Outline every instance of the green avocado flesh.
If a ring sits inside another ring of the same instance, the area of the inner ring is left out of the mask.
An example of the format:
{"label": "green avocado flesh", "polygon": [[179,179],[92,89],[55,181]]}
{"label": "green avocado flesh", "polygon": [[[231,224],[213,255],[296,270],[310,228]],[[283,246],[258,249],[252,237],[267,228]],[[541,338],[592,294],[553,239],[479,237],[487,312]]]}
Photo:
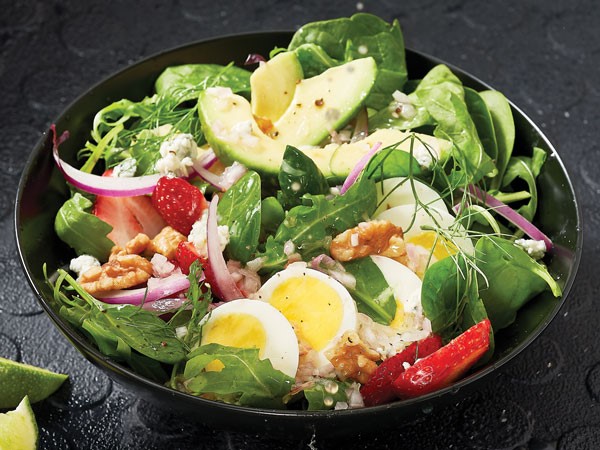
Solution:
{"label": "green avocado flesh", "polygon": [[278,54],[267,62],[261,64],[252,74],[250,78],[252,112],[254,116],[274,122],[279,119],[289,106],[293,98],[298,83],[304,78],[302,68],[295,53],[291,52],[283,52]]}
{"label": "green avocado flesh", "polygon": [[[266,133],[262,131],[253,114],[252,105],[244,98],[235,94],[228,88],[209,88],[199,94],[198,109],[203,131],[208,142],[220,159],[227,164],[237,161],[249,168],[266,175],[276,175],[279,171],[286,145],[296,146],[311,158],[326,177],[336,180],[344,179],[360,159],[379,141],[383,147],[402,142],[398,149],[408,151],[411,147],[409,133],[393,129],[379,130],[362,140],[353,143],[331,144],[324,147],[317,146],[332,132],[344,126],[362,106],[373,84],[377,71],[373,58],[363,58],[329,69],[317,76],[303,80],[296,85],[293,98],[285,111]],[[437,159],[444,159],[450,148],[450,143],[431,136],[419,135],[431,148]]]}

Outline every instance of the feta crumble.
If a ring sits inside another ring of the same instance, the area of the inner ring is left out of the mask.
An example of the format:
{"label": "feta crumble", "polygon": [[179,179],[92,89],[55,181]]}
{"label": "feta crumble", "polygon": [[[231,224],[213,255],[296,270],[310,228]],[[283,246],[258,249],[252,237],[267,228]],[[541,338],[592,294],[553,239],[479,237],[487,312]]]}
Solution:
{"label": "feta crumble", "polygon": [[184,176],[188,176],[195,161],[199,156],[199,152],[198,147],[191,134],[185,133],[178,133],[162,142],[159,152],[161,157],[155,164],[155,171],[163,175]]}
{"label": "feta crumble", "polygon": [[101,265],[99,261],[94,256],[84,254],[79,256],[75,258],[70,261],[69,269],[73,272],[77,274],[77,278],[80,278],[82,274],[86,272],[90,269],[94,267],[100,267]]}
{"label": "feta crumble", "polygon": [[538,260],[543,258],[547,250],[545,242],[543,240],[523,239],[517,239],[514,243],[528,253],[533,259]]}
{"label": "feta crumble", "polygon": [[113,177],[134,177],[137,167],[137,161],[133,158],[126,158],[113,168]]}
{"label": "feta crumble", "polygon": [[[199,220],[194,223],[187,240],[193,243],[201,257],[205,258],[208,256],[207,251],[207,230],[208,210],[205,210]],[[226,225],[218,225],[218,238],[221,251],[223,251],[229,242],[230,238],[229,231],[229,227]]]}

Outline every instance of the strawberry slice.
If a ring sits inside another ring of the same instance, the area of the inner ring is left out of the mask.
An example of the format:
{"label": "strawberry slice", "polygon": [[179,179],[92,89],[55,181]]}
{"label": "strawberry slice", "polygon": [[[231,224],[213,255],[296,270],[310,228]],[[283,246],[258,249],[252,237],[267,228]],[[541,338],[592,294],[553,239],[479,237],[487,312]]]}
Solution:
{"label": "strawberry slice", "polygon": [[199,261],[203,267],[207,265],[207,259],[202,257],[198,252],[196,248],[192,242],[187,241],[183,241],[178,244],[176,252],[176,259],[179,266],[184,274],[189,274],[189,269],[191,265],[194,261]]}
{"label": "strawberry slice", "polygon": [[433,335],[420,341],[412,343],[401,352],[389,358],[381,363],[366,384],[361,387],[360,391],[366,406],[373,406],[387,403],[395,399],[396,396],[392,388],[392,382],[401,374],[405,371],[404,363],[414,364],[417,358],[422,358],[427,356],[438,350],[442,345],[441,336]]}
{"label": "strawberry slice", "polygon": [[[123,246],[132,239],[139,233],[143,233],[152,238],[158,234],[166,224],[153,206],[151,200],[148,196],[121,197],[111,197],[98,195],[95,200],[93,212],[97,217],[111,225],[114,229],[106,236],[110,239],[117,245]],[[112,176],[112,169],[105,171],[104,176]]]}
{"label": "strawberry slice", "polygon": [[190,232],[193,224],[201,217],[203,211],[208,207],[208,203],[199,189],[183,179],[170,177],[161,177],[158,182],[152,195],[152,203],[166,222],[172,227],[181,233],[187,236]]}
{"label": "strawberry slice", "polygon": [[491,325],[489,320],[485,319],[467,330],[446,345],[425,358],[421,359],[398,376],[392,383],[393,389],[398,398],[404,399],[417,397],[446,387],[466,373],[488,349],[490,344],[490,335]]}

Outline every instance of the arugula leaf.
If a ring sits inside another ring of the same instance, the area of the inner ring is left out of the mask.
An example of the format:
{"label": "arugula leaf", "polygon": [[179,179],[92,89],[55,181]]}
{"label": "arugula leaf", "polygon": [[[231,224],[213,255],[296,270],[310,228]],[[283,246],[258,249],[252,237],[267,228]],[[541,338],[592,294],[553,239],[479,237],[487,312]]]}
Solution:
{"label": "arugula leaf", "polygon": [[190,100],[196,100],[200,91],[216,86],[229,87],[236,93],[247,96],[250,94],[250,72],[244,69],[237,67],[231,63],[226,66],[214,64],[189,64],[169,67],[165,69],[157,79],[155,83],[155,87],[156,93],[179,103]]}
{"label": "arugula leaf", "polygon": [[347,383],[332,379],[317,379],[312,385],[304,389],[303,392],[308,404],[307,410],[322,410],[333,409],[338,402],[346,402],[348,399],[346,392]]}
{"label": "arugula leaf", "polygon": [[[321,47],[328,58],[313,48],[309,50],[305,47],[297,53],[305,74],[310,74],[330,64],[338,65],[352,60],[371,56],[375,59],[378,69],[376,80],[371,92],[365,101],[367,106],[376,109],[381,109],[389,103],[392,93],[396,90],[400,90],[407,79],[404,42],[402,33],[397,19],[391,24],[371,14],[361,13],[348,17],[309,23],[300,28],[294,35],[287,50],[294,51],[304,45],[311,44]],[[306,58],[307,52],[311,52],[311,58]]]}
{"label": "arugula leaf", "polygon": [[305,261],[321,253],[327,253],[333,236],[355,226],[373,213],[376,206],[376,190],[374,181],[363,175],[344,195],[329,199],[323,195],[316,195],[306,194],[303,198],[303,204],[295,207],[290,210],[276,232],[275,236],[268,236],[265,246],[265,251],[257,256],[263,260],[261,273],[268,273],[285,268],[288,259],[284,251],[284,245],[288,240],[295,244],[297,252],[301,254]]}
{"label": "arugula leaf", "polygon": [[353,276],[356,280],[356,285],[353,289],[349,289],[350,293],[355,300],[359,311],[371,317],[374,321],[385,325],[389,325],[395,317],[397,305],[393,292],[379,268],[370,257],[366,257],[350,261],[343,264],[345,270]]}
{"label": "arugula leaf", "polygon": [[[70,322],[86,330],[97,343],[101,351],[107,352],[109,356],[119,356],[126,358],[129,352],[124,344],[144,355],[154,360],[170,364],[175,364],[185,358],[185,351],[181,342],[177,339],[174,329],[152,313],[137,306],[129,305],[109,305],[97,300],[89,294],[63,269],[58,269],[58,280],[53,284],[48,281],[53,290],[55,302],[62,305],[60,311]],[[71,299],[61,291],[64,282],[68,283],[70,289],[78,295]]]}
{"label": "arugula leaf", "polygon": [[[225,402],[239,405],[269,408],[283,408],[283,396],[289,393],[294,382],[293,378],[274,368],[268,359],[260,360],[259,355],[259,349],[253,348],[246,349],[223,346],[219,344],[214,343],[201,346],[190,353],[182,376],[183,384],[188,391],[194,395],[208,394],[212,397]],[[219,361],[224,367],[219,371],[207,371],[207,366],[215,361]]]}
{"label": "arugula leaf", "polygon": [[304,194],[327,194],[329,191],[329,186],[326,179],[321,172],[312,159],[304,153],[292,146],[288,145],[285,150],[281,166],[278,175],[278,179],[282,193],[283,204],[284,208],[288,209],[301,204],[301,199]]}
{"label": "arugula leaf", "polygon": [[261,178],[256,172],[248,171],[230,188],[225,192],[218,205],[219,224],[229,226],[230,240],[226,250],[229,258],[245,263],[252,258],[257,248],[260,235],[261,217]]}
{"label": "arugula leaf", "polygon": [[477,265],[481,272],[479,276],[480,295],[484,303],[493,327],[497,330],[507,327],[514,322],[518,310],[531,299],[549,287],[555,297],[561,296],[561,288],[548,272],[546,267],[532,259],[526,252],[508,240],[492,236],[484,236],[477,241],[476,248],[476,255]]}
{"label": "arugula leaf", "polygon": [[[60,239],[73,248],[78,255],[86,254],[91,255],[101,261],[106,261],[111,249],[115,244],[106,236],[112,230],[112,226],[92,214],[88,212],[93,206],[91,201],[79,193],[75,193],[73,197],[65,202],[58,212],[55,219],[54,226],[56,232]],[[94,235],[94,239],[89,238]]]}

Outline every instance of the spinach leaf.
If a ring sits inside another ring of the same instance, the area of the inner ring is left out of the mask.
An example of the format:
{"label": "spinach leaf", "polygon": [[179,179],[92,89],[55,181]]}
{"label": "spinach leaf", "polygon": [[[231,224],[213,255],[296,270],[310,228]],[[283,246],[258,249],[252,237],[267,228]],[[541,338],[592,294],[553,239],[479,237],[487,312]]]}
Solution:
{"label": "spinach leaf", "polygon": [[515,128],[514,121],[510,105],[504,95],[497,91],[487,90],[479,93],[480,97],[485,103],[490,113],[492,119],[498,150],[496,161],[498,172],[497,176],[491,182],[491,189],[498,189],[499,187],[512,154],[515,137]]}
{"label": "spinach leaf", "polygon": [[[89,212],[93,205],[91,201],[79,193],[75,193],[73,197],[65,202],[58,212],[55,219],[54,227],[59,238],[73,248],[78,255],[86,254],[91,255],[101,261],[106,261],[111,249],[114,244],[106,235],[112,230],[112,226],[97,217]],[[95,236],[91,240],[90,236]]]}
{"label": "spinach leaf", "polygon": [[271,196],[263,199],[261,203],[261,236],[266,236],[274,234],[279,226],[285,218],[285,212],[280,202],[275,197]]}
{"label": "spinach leaf", "polygon": [[287,146],[283,158],[278,177],[279,184],[282,192],[283,206],[287,209],[301,204],[301,199],[304,194],[327,194],[329,191],[329,186],[326,179],[321,172],[312,159],[304,153],[292,146]]}
{"label": "spinach leaf", "polygon": [[204,90],[210,87],[218,86],[231,88],[235,93],[239,93],[246,96],[250,95],[250,72],[244,69],[234,66],[232,63],[226,66],[214,64],[189,64],[169,67],[165,69],[157,79],[155,83],[155,87],[156,93],[179,103],[190,100],[196,100],[200,91]]}
{"label": "spinach leaf", "polygon": [[[287,49],[292,51],[306,44],[313,44],[321,47],[329,58],[304,58],[300,53],[299,58],[301,63],[309,61],[306,67],[302,65],[305,74],[314,72],[315,67],[323,67],[334,62],[338,65],[352,60],[372,56],[377,63],[378,71],[376,80],[371,92],[365,101],[367,106],[376,109],[381,109],[389,103],[392,93],[396,90],[400,90],[407,79],[404,42],[402,33],[398,21],[394,21],[391,25],[372,14],[358,13],[349,18],[343,18],[309,23],[300,28],[294,35]],[[313,56],[320,54],[312,49]],[[319,63],[314,63],[320,59]]]}
{"label": "spinach leaf", "polygon": [[538,197],[537,192],[536,179],[539,174],[547,156],[546,152],[540,148],[534,147],[532,157],[512,157],[507,165],[502,184],[503,189],[509,187],[514,180],[518,178],[524,181],[528,185],[529,198],[527,204],[521,206],[517,210],[522,216],[531,221],[536,214]]}
{"label": "spinach leaf", "polygon": [[433,332],[441,335],[446,342],[455,337],[487,316],[478,294],[477,277],[474,270],[462,255],[455,255],[436,262],[429,267],[423,278],[421,297],[422,306],[426,317],[431,321]]}
{"label": "spinach leaf", "polygon": [[476,248],[476,255],[477,265],[481,272],[479,276],[480,295],[484,303],[493,327],[497,330],[507,327],[514,322],[518,310],[531,299],[549,287],[555,297],[561,296],[561,288],[548,272],[546,267],[532,259],[527,253],[506,239],[490,236],[484,236],[477,241]]}
{"label": "spinach leaf", "polygon": [[370,257],[366,257],[350,261],[343,264],[345,270],[353,276],[356,281],[356,285],[353,289],[349,289],[350,293],[355,300],[359,311],[371,317],[374,321],[388,326],[393,320],[395,316],[397,306],[393,291],[385,279],[380,269],[373,261]]}
{"label": "spinach leaf", "polygon": [[425,108],[419,100],[416,93],[414,91],[407,96],[410,104],[415,110],[415,114],[407,116],[402,114],[402,106],[394,101],[374,114],[369,119],[369,130],[371,133],[382,128],[394,128],[402,130],[409,130],[428,125],[433,125],[433,120]]}
{"label": "spinach leaf", "polygon": [[306,194],[303,198],[303,204],[295,207],[290,210],[279,227],[274,237],[270,236],[267,240],[264,252],[258,255],[263,259],[261,273],[267,273],[282,269],[287,262],[287,256],[283,249],[286,242],[290,241],[294,243],[297,251],[306,260],[319,254],[328,252],[329,246],[333,236],[355,226],[373,213],[376,206],[376,190],[374,181],[363,175],[344,195],[329,199],[323,195],[316,195]]}
{"label": "spinach leaf", "polygon": [[[421,168],[417,160],[408,152],[397,149],[398,144],[396,144],[385,148],[376,153],[370,160],[364,169],[363,176],[376,181],[396,177],[401,177],[418,176],[422,174]],[[409,139],[413,139],[414,146],[421,144],[413,134]]]}
{"label": "spinach leaf", "polygon": [[468,110],[476,128],[477,134],[480,140],[484,150],[493,161],[497,161],[498,151],[493,123],[491,115],[485,103],[480,95],[474,90],[464,86],[465,100]]}
{"label": "spinach leaf", "polygon": [[229,226],[230,240],[226,250],[230,258],[244,263],[251,259],[258,245],[260,235],[261,215],[261,178],[256,172],[249,171],[232,186],[227,190],[219,202],[218,207],[219,224]]}
{"label": "spinach leaf", "polygon": [[307,410],[322,410],[333,409],[338,402],[346,402],[348,399],[346,392],[347,383],[332,379],[317,379],[311,386],[304,389],[303,392],[308,404]]}
{"label": "spinach leaf", "polygon": [[303,70],[304,76],[306,78],[310,78],[320,74],[330,68],[340,64],[340,62],[333,59],[329,56],[321,46],[311,43],[306,43],[298,46],[294,51]]}
{"label": "spinach leaf", "polygon": [[[283,408],[283,397],[289,393],[294,382],[293,378],[274,368],[268,359],[260,360],[259,355],[259,349],[253,348],[244,349],[224,346],[214,343],[201,346],[189,354],[182,378],[187,390],[194,395],[210,394],[219,400],[236,405],[270,408]],[[224,366],[221,371],[212,371],[206,370],[208,365],[217,360]]]}

